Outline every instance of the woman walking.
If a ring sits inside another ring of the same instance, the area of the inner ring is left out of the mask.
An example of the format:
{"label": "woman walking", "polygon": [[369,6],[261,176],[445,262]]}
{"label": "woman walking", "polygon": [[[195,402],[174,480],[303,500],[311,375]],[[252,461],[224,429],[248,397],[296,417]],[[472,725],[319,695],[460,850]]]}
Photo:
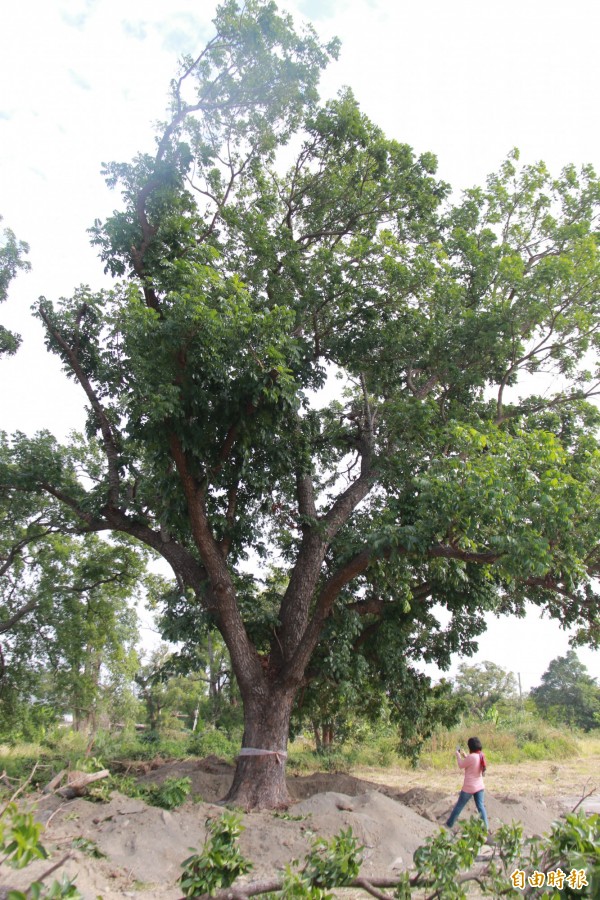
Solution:
{"label": "woman walking", "polygon": [[452,827],[470,798],[474,798],[479,813],[487,830],[489,829],[487,815],[484,802],[484,787],[483,776],[486,770],[486,763],[481,742],[477,737],[473,737],[468,740],[469,755],[464,754],[458,747],[456,753],[458,767],[464,770],[464,779],[462,788],[454,808],[446,824],[448,828]]}

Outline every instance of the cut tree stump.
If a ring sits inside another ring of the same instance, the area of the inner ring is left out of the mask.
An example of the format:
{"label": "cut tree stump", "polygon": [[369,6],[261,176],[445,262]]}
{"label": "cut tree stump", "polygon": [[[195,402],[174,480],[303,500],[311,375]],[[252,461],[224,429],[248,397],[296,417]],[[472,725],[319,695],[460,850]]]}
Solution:
{"label": "cut tree stump", "polygon": [[59,785],[67,773],[68,769],[63,769],[55,776],[51,780],[43,789],[43,793],[52,793]]}

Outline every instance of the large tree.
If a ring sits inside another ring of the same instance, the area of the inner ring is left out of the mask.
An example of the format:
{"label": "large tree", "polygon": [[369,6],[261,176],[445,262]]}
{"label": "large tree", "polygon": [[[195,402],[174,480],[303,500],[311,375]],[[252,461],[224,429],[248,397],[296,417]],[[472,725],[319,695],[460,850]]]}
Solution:
{"label": "large tree", "polygon": [[[552,178],[542,164],[519,168],[515,153],[484,188],[469,190],[454,207],[435,175],[435,159],[388,138],[362,113],[349,90],[321,105],[316,94],[317,75],[337,46],[321,46],[310,28],[299,34],[272,3],[250,0],[240,9],[231,1],[218,9],[215,36],[197,58],[186,58],[172,85],[172,107],[152,152],[106,168],[108,183],[122,188],[122,207],[92,231],[108,271],[120,279],[112,291],[81,290],[57,305],[42,297],[36,310],[46,329],[48,346],[85,392],[89,408],[87,440],[78,446],[17,438],[6,477],[19,490],[47,492],[68,508],[84,530],[126,533],[163,555],[177,576],[179,613],[190,627],[216,625],[226,642],[244,705],[245,736],[228,800],[248,808],[286,805],[285,755],[291,709],[320,641],[338,647],[335,621],[343,621],[343,653],[359,652],[390,682],[393,703],[416,707],[427,682],[412,666],[416,658],[448,664],[451,653],[471,651],[487,610],[522,612],[528,598],[594,642],[600,636],[597,598],[591,581],[599,566],[598,413],[589,400],[598,386],[592,371],[599,330],[598,181],[590,167]],[[451,623],[440,625],[436,604],[447,608]]]}

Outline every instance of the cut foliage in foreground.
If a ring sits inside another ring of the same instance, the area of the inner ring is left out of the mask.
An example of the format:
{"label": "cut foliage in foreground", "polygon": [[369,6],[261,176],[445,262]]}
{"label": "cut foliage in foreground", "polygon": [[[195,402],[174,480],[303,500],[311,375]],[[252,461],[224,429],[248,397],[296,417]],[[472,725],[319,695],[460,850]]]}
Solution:
{"label": "cut foliage in foreground", "polygon": [[[341,832],[329,841],[316,837],[303,865],[295,861],[287,867],[284,876],[236,885],[235,881],[252,867],[240,856],[236,841],[240,828],[239,820],[230,813],[212,822],[203,852],[185,861],[181,882],[186,898],[214,897],[218,900],[246,900],[260,896],[317,900],[333,900],[332,888],[352,887],[381,900],[407,900],[413,896],[426,897],[430,900],[466,900],[470,883],[474,882],[486,893],[496,897],[535,896],[544,884],[554,889],[546,897],[575,896],[596,898],[600,889],[600,816],[571,813],[564,822],[555,824],[547,836],[524,840],[521,825],[504,826],[495,831],[492,843],[481,820],[472,818],[455,835],[441,830],[414,854],[415,874],[405,872],[394,878],[367,878],[359,876],[362,850],[351,831]],[[491,852],[482,859],[481,850],[491,843]]]}

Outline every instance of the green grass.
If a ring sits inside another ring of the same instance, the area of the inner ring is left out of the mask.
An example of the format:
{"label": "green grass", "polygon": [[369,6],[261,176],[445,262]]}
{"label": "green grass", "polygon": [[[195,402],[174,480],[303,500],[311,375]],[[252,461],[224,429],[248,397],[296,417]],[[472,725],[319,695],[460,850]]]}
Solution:
{"label": "green grass", "polygon": [[[572,757],[600,755],[600,734],[585,735],[551,726],[525,711],[502,723],[466,721],[454,729],[439,729],[425,745],[418,764],[420,768],[446,769],[449,754],[458,745],[466,748],[467,737],[476,735],[480,738],[487,754],[494,763],[516,763],[525,761],[556,760]],[[96,762],[110,769],[117,762],[150,759],[158,757],[179,759],[213,754],[230,762],[234,761],[240,743],[220,732],[212,730],[201,734],[178,731],[156,735],[150,740],[132,733],[116,735],[100,731],[90,753]],[[311,740],[306,736],[297,737],[288,747],[288,770],[293,773],[311,773],[319,771],[342,773],[357,768],[408,768],[410,764],[397,753],[397,736],[390,727],[370,730],[363,728],[356,740],[337,745],[328,753],[315,753]],[[44,786],[62,767],[83,767],[88,738],[67,729],[59,729],[52,733],[46,743],[0,744],[0,768],[17,784],[28,778],[36,767],[31,783],[31,787]]]}
{"label": "green grass", "polygon": [[466,749],[467,739],[471,736],[477,735],[482,743],[486,754],[492,756],[495,762],[514,763],[530,760],[548,760],[565,759],[580,753],[580,747],[587,737],[564,728],[560,729],[549,725],[543,721],[527,713],[514,722],[499,725],[489,722],[463,722],[459,728],[437,731],[427,744],[421,758],[421,765],[436,768],[443,768],[447,766],[448,753],[459,745]]}
{"label": "green grass", "polygon": [[[549,760],[566,759],[575,755],[593,755],[600,752],[600,736],[592,737],[569,730],[557,728],[528,713],[518,713],[514,720],[499,723],[465,720],[455,729],[439,729],[425,744],[419,762],[419,768],[446,769],[449,755],[459,745],[466,749],[468,737],[478,735],[486,752],[497,763],[515,763],[530,760]],[[317,755],[308,740],[302,738],[295,741],[289,746],[288,767],[293,771],[307,773],[318,771],[347,772],[354,768],[383,768],[392,767],[409,768],[409,762],[398,754],[398,738],[390,729],[363,734],[359,741],[348,741],[341,745],[335,745],[331,752]]]}

